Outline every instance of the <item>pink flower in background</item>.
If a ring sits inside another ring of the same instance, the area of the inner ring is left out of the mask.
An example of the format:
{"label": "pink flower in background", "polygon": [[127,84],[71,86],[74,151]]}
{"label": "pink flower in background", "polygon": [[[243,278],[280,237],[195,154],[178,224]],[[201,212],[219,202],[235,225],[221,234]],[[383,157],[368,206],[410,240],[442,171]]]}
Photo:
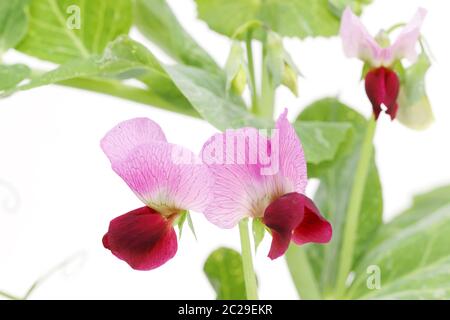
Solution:
{"label": "pink flower in background", "polygon": [[160,266],[172,258],[177,250],[177,237],[172,224],[175,218],[182,212],[189,209],[202,212],[210,201],[210,189],[212,185],[212,179],[207,168],[199,163],[193,153],[181,147],[168,143],[164,134],[159,125],[149,119],[139,118],[121,123],[111,130],[101,141],[101,147],[111,162],[113,170],[124,180],[145,206],[118,217],[111,221],[109,228],[103,239],[104,246],[120,259],[125,261],[135,270],[150,270]]}
{"label": "pink flower in background", "polygon": [[321,243],[326,243],[330,241],[332,233],[332,227],[321,215],[314,203],[304,194],[307,183],[307,170],[303,150],[299,139],[294,129],[287,119],[287,110],[276,123],[276,129],[270,140],[256,129],[250,128],[229,131],[213,136],[204,146],[202,152],[203,162],[209,167],[215,178],[212,190],[214,197],[207,207],[204,212],[209,221],[222,228],[233,228],[240,220],[248,217],[253,218],[261,218],[263,223],[271,230],[273,239],[269,255],[270,259],[276,259],[285,253],[291,241],[299,245],[310,242]]}
{"label": "pink flower in background", "polygon": [[399,77],[393,69],[393,65],[397,62],[405,58],[415,63],[417,57],[416,46],[420,36],[420,29],[427,13],[425,9],[420,8],[410,23],[406,25],[394,43],[386,47],[381,45],[372,37],[356,15],[348,7],[343,13],[340,32],[345,53],[349,57],[356,57],[368,64],[371,68],[365,78],[365,85],[367,94],[372,104],[375,117],[378,118],[382,110],[381,105],[385,105],[387,109],[386,113],[390,115],[391,119],[395,119],[398,111],[398,105],[397,101],[400,88],[400,84]]}

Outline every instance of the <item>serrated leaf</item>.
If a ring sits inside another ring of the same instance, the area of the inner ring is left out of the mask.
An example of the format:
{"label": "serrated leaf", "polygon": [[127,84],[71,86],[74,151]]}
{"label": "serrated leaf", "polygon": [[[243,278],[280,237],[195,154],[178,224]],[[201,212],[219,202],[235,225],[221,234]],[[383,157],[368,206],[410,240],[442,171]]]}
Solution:
{"label": "serrated leaf", "polygon": [[246,296],[242,258],[238,252],[232,249],[226,248],[219,248],[210,254],[204,265],[204,271],[217,296],[217,300],[245,300]]}
{"label": "serrated leaf", "polygon": [[32,0],[29,9],[30,18],[29,31],[17,49],[27,54],[41,59],[59,63],[63,63],[76,58],[88,58],[92,54],[101,54],[108,44],[120,35],[127,34],[132,24],[132,2],[128,0],[88,0]]}
{"label": "serrated leaf", "polygon": [[[391,222],[381,227],[376,237],[368,248],[366,253],[358,265],[355,271],[356,278],[349,292],[349,297],[355,298],[374,299],[450,299],[450,293],[449,287],[450,281],[450,248],[448,244],[450,240],[450,187],[444,187],[420,196],[415,199],[413,206]],[[371,290],[366,286],[367,272],[367,266],[377,266],[381,273],[381,290]]]}
{"label": "serrated leaf", "polygon": [[[340,15],[339,13],[340,3],[336,3],[333,7],[328,0],[268,0],[264,1],[256,0],[196,0],[200,20],[204,20],[210,28],[219,33],[232,37],[237,29],[250,21],[259,20],[266,24],[269,28],[283,36],[304,38],[310,36],[332,36],[338,33],[340,22]],[[348,0],[344,4],[349,4],[357,8],[368,1]]]}
{"label": "serrated leaf", "polygon": [[261,219],[256,219],[256,218],[252,220],[252,232],[254,240],[255,252],[256,252],[259,246],[263,240],[265,235],[266,229],[265,225],[262,223]]}
{"label": "serrated leaf", "polygon": [[22,39],[25,35],[27,31],[28,25],[28,18],[26,14],[26,9],[30,0],[11,0],[9,1],[0,1],[0,55],[7,50],[16,46]]}
{"label": "serrated leaf", "polygon": [[[322,181],[315,197],[315,202],[333,226],[333,239],[327,246],[311,245],[307,247],[308,256],[325,297],[331,292],[335,285],[339,260],[339,255],[344,225],[346,218],[349,196],[353,183],[356,165],[359,159],[359,151],[365,132],[367,121],[358,113],[334,99],[323,99],[306,108],[299,117],[299,121],[314,121],[334,123],[350,123],[352,127],[351,134],[347,136],[337,153],[336,157],[331,163],[323,163],[317,166],[312,166],[316,177]],[[354,266],[358,262],[372,237],[382,222],[382,211],[383,207],[381,185],[374,159],[372,162],[363,196],[362,210],[359,217],[358,231],[354,256]],[[289,266],[292,272],[295,266]]]}
{"label": "serrated leaf", "polygon": [[150,40],[157,45],[177,61],[184,64],[208,70],[219,74],[221,71],[217,64],[205,50],[186,32],[170,9],[165,0],[135,0],[135,23],[139,30]]}

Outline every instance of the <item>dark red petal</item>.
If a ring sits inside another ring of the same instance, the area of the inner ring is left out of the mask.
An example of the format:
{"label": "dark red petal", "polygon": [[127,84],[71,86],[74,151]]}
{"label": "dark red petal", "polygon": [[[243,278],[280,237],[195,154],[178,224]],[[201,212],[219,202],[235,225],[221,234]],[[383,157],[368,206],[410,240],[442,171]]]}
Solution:
{"label": "dark red petal", "polygon": [[133,269],[140,270],[150,270],[159,267],[169,260],[176,254],[177,248],[177,237],[171,222],[149,207],[143,207],[116,218],[110,222],[109,230],[103,238],[103,245],[113,253],[116,257],[127,262]]}
{"label": "dark red petal", "polygon": [[292,239],[296,244],[300,245],[308,243],[327,243],[331,240],[332,234],[332,227],[330,223],[324,218],[323,218],[318,209],[315,205],[312,200],[305,196],[304,196],[304,217],[301,223],[295,228]]}
{"label": "dark red petal", "polygon": [[366,76],[365,81],[365,87],[367,95],[372,104],[375,117],[377,120],[382,110],[380,105],[384,104],[387,108],[387,112],[391,117],[391,119],[395,119],[398,109],[397,101],[400,88],[400,82],[396,73],[388,68],[382,67],[370,71]]}
{"label": "dark red petal", "polygon": [[273,260],[283,255],[288,248],[292,237],[293,230],[300,224],[303,219],[304,214],[303,195],[296,193],[291,193],[283,196],[274,201],[266,208],[263,219],[264,224],[272,230],[272,242],[268,257]]}

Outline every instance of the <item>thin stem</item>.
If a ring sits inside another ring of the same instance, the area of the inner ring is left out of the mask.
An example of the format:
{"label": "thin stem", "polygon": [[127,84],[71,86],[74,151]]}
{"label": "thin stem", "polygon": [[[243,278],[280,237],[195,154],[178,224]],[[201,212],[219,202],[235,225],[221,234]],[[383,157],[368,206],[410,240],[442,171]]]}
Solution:
{"label": "thin stem", "polygon": [[99,93],[107,94],[113,96],[149,105],[161,109],[178,113],[196,118],[200,118],[200,115],[192,108],[181,107],[166,100],[160,97],[155,93],[150,90],[146,90],[123,84],[118,81],[111,80],[93,79],[79,78],[77,79],[73,79],[57,83],[59,85],[82,89]]}
{"label": "thin stem", "polygon": [[16,296],[10,294],[6,292],[0,291],[0,297],[3,297],[10,300],[22,300],[22,299]]}
{"label": "thin stem", "polygon": [[258,93],[257,91],[256,80],[254,62],[253,55],[252,40],[252,36],[253,32],[249,31],[247,34],[246,41],[246,48],[248,64],[249,73],[250,81],[250,85],[252,104],[252,111],[255,112],[258,108]]}
{"label": "thin stem", "polygon": [[252,253],[250,241],[248,223],[248,219],[243,219],[239,224],[240,237],[241,241],[241,247],[243,264],[245,284],[246,288],[247,300],[257,300],[258,298],[256,276],[254,270],[252,258]]}
{"label": "thin stem", "polygon": [[321,296],[312,267],[311,266],[305,248],[293,246],[291,245],[287,252],[285,256],[290,273],[299,296],[304,300],[320,300]]}
{"label": "thin stem", "polygon": [[346,289],[346,281],[352,267],[358,221],[362,203],[365,188],[371,161],[373,154],[373,140],[376,130],[376,121],[373,117],[369,120],[361,150],[360,158],[357,166],[353,184],[347,213],[340,258],[340,265],[338,271],[336,295],[341,298],[344,294]]}
{"label": "thin stem", "polygon": [[266,49],[264,43],[263,48],[263,52],[262,75],[262,82],[261,95],[261,99],[258,106],[259,108],[257,114],[262,117],[271,120],[273,119],[275,94],[275,89],[273,85],[273,82],[269,73],[266,63]]}

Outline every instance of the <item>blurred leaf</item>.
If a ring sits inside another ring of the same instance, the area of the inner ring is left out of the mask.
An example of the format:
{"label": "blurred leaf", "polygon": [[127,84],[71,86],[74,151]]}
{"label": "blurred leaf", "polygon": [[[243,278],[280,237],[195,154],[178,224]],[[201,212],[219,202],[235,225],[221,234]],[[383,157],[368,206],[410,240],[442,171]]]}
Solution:
{"label": "blurred leaf", "polygon": [[6,91],[13,88],[30,75],[30,70],[27,66],[19,64],[14,65],[0,65],[0,94],[2,91]]}
{"label": "blurred leaf", "polygon": [[[368,248],[366,253],[356,269],[356,277],[348,295],[355,298],[394,299],[450,299],[450,237],[450,187],[445,187],[433,191],[416,198],[411,208],[406,211],[391,222],[381,227],[375,238]],[[379,266],[381,273],[381,290],[368,290],[366,283],[368,266]]]}
{"label": "blurred leaf", "polygon": [[11,0],[9,1],[0,1],[0,55],[7,50],[16,46],[22,39],[25,35],[27,31],[28,25],[28,18],[26,14],[26,10],[29,0]]}
{"label": "blurred leaf", "polygon": [[[333,239],[327,246],[315,245],[309,245],[307,249],[309,258],[323,293],[326,295],[335,285],[340,250],[344,226],[346,218],[349,196],[353,185],[355,170],[360,154],[360,150],[367,122],[360,114],[334,99],[323,99],[306,108],[300,116],[298,121],[311,121],[328,122],[334,124],[339,123],[352,124],[353,128],[339,149],[335,159],[331,162],[311,167],[315,177],[320,178],[321,184],[316,194],[315,201],[321,211],[330,221],[333,226]],[[365,250],[367,245],[382,222],[382,212],[383,206],[381,186],[375,162],[373,159],[365,187],[362,205],[362,212],[360,212],[354,259],[354,265],[358,262]],[[294,265],[289,267],[293,269]]]}
{"label": "blurred leaf", "polygon": [[199,18],[205,21],[212,30],[230,37],[234,34],[236,30],[250,21],[258,20],[264,22],[269,28],[283,36],[304,38],[310,36],[333,36],[338,33],[340,22],[340,16],[339,14],[342,3],[351,5],[355,8],[359,8],[368,1],[354,0],[339,1],[317,0],[267,0],[263,1],[259,0],[196,0],[198,10]]}
{"label": "blurred leaf", "polygon": [[307,161],[309,165],[317,165],[334,159],[341,146],[347,139],[352,127],[350,123],[335,123],[316,121],[298,121],[293,124],[301,140]]}
{"label": "blurred leaf", "polygon": [[373,0],[328,0],[330,7],[332,11],[337,17],[341,16],[346,7],[350,7],[355,14],[359,15],[362,13],[363,7],[373,2],[371,1]]}
{"label": "blurred leaf", "polygon": [[165,0],[135,0],[135,23],[139,30],[149,39],[177,61],[184,64],[208,70],[214,72],[221,72],[216,63],[204,49],[200,47],[194,39],[186,32],[170,9]]}
{"label": "blurred leaf", "polygon": [[217,300],[246,300],[246,295],[244,277],[241,255],[236,250],[225,248],[220,248],[211,253],[204,265],[204,271],[210,283],[216,292],[217,296]]}
{"label": "blurred leaf", "polygon": [[262,222],[261,219],[256,219],[256,218],[252,220],[252,230],[254,241],[255,249],[255,253],[263,240],[266,232],[265,226]]}
{"label": "blurred leaf", "polygon": [[399,110],[397,118],[400,122],[411,129],[420,130],[428,128],[434,120],[434,116],[432,110],[426,91],[425,80],[426,75],[431,65],[430,61],[426,54],[422,53],[417,62],[404,70],[404,74],[402,76],[402,84],[399,99]]}
{"label": "blurred leaf", "polygon": [[87,1],[81,0],[32,0],[29,8],[30,18],[29,31],[18,47],[18,50],[41,59],[59,63],[63,63],[76,58],[88,58],[92,54],[101,54],[108,44],[120,35],[128,33],[132,23],[132,2],[128,0],[91,0]]}
{"label": "blurred leaf", "polygon": [[273,87],[276,88],[282,83],[284,71],[285,64],[284,59],[284,49],[282,40],[280,36],[274,32],[268,32],[266,43],[266,49],[265,64],[271,78]]}

